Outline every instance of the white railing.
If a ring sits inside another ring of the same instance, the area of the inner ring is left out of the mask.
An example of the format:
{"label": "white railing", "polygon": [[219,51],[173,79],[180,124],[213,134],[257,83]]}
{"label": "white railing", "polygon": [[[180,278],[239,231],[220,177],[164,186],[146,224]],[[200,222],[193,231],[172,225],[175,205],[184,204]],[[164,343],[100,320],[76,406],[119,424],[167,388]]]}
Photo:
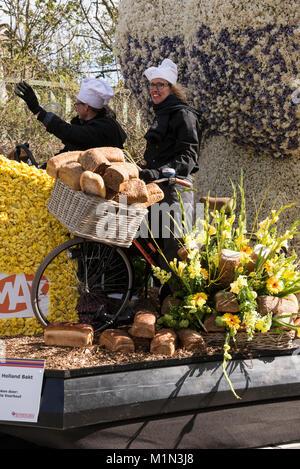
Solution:
{"label": "white railing", "polygon": [[[74,99],[70,93],[69,87],[63,82],[56,82],[39,80],[29,79],[25,81],[27,81],[31,86],[35,87],[39,87],[48,88],[48,96],[47,100],[43,104],[40,99],[41,105],[46,104],[46,102],[56,102],[59,100],[55,95],[55,89],[60,90],[59,96],[60,94],[59,103],[63,106],[65,115],[71,112]],[[8,98],[8,95],[6,89],[6,84],[16,84],[21,80],[18,78],[4,78],[0,79],[0,103],[4,105]],[[128,107],[129,103],[127,99],[124,99],[122,106],[122,118],[123,122],[128,123]],[[141,125],[141,116],[138,110],[135,117],[137,130]],[[63,104],[61,97],[62,95],[61,90],[66,90],[66,93],[64,95]],[[35,92],[38,98],[40,98],[37,90],[35,88]],[[112,102],[112,107],[115,111],[115,107]],[[130,92],[128,92],[128,97],[129,99]]]}
{"label": "white railing", "polygon": [[[49,97],[48,102],[53,102],[51,101],[57,102],[58,100],[55,94],[55,89],[63,90],[64,89],[68,90],[68,86],[62,82],[53,82],[40,80],[36,80],[28,79],[27,82],[32,86],[37,86],[42,87],[49,88]],[[14,78],[8,77],[10,78],[3,78],[0,81],[0,103],[4,103],[7,101],[8,97],[6,89],[6,84],[16,84],[21,80],[18,78]],[[64,96],[64,110],[67,114],[71,111],[72,107],[72,99],[70,93],[66,92]],[[38,97],[39,97],[38,93],[35,89],[35,91]]]}

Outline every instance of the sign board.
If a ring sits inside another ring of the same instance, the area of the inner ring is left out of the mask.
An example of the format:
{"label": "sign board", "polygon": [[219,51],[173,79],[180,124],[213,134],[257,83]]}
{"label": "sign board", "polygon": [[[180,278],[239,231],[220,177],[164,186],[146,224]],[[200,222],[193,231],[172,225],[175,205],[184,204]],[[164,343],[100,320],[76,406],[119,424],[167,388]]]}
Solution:
{"label": "sign board", "polygon": [[[30,317],[34,316],[32,309],[30,296],[31,294],[31,286],[33,278],[33,275],[23,274],[8,274],[0,273],[0,319],[16,318],[25,317]],[[43,277],[41,283],[41,290],[46,299],[49,291],[49,282],[47,277]]]}
{"label": "sign board", "polygon": [[34,359],[24,359],[0,358],[0,420],[7,421],[37,422],[39,412],[44,369],[44,360]]}

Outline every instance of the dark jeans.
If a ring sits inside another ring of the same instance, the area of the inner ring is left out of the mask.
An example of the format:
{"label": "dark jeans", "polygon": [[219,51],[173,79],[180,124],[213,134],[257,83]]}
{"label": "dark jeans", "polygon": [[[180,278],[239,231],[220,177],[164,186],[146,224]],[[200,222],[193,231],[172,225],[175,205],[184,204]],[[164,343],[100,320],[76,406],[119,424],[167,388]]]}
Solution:
{"label": "dark jeans", "polygon": [[[181,232],[186,229],[183,225],[183,215],[180,202],[176,190],[180,193],[181,200],[184,206],[185,221],[188,230],[192,229],[194,208],[194,192],[189,190],[183,191],[184,187],[180,185],[170,185],[167,183],[162,183],[160,186],[164,193],[165,197],[160,203],[155,204],[149,208],[149,212],[148,219],[150,228],[154,238],[161,249],[168,262],[173,260],[177,256],[177,252],[180,247],[179,239],[181,239]],[[158,265],[165,270],[170,270],[163,257],[159,254],[158,261]]]}

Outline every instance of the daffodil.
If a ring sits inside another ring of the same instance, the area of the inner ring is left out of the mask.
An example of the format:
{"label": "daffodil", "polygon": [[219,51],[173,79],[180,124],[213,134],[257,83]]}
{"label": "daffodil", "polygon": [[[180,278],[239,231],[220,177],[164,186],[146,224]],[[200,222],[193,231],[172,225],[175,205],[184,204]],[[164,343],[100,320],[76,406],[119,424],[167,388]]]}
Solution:
{"label": "daffodil", "polygon": [[[52,189],[54,180],[45,171],[29,165],[10,160],[0,155],[0,240],[0,273],[11,274],[25,273],[33,276],[37,268],[45,256],[55,247],[69,238],[69,233],[48,211],[46,206]],[[49,319],[77,320],[77,314],[75,308],[77,300],[77,294],[71,286],[76,283],[70,261],[58,264],[55,261],[49,270],[49,280],[55,280],[52,287],[49,292]],[[20,335],[34,335],[42,332],[42,327],[34,317],[22,318],[0,319],[0,337]],[[60,277],[62,282],[56,281]],[[64,291],[61,290],[64,284]]]}

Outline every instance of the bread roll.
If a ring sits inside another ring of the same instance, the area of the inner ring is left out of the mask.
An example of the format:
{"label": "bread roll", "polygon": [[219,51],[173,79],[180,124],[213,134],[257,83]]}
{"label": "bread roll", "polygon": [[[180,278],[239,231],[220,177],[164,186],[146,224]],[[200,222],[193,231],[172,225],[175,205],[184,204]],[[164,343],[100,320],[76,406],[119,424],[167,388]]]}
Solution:
{"label": "bread roll", "polygon": [[116,192],[119,192],[120,185],[124,182],[128,180],[129,180],[128,172],[125,166],[113,165],[112,165],[108,168],[107,168],[103,176],[104,181],[106,186]]}
{"label": "bread roll", "polygon": [[108,160],[106,158],[101,150],[101,148],[93,148],[95,149],[90,149],[85,151],[80,155],[79,162],[82,166],[84,170],[93,171],[93,172],[97,170],[97,169],[101,164],[105,163],[109,164]]}
{"label": "bread roll", "polygon": [[97,167],[94,172],[102,176],[103,176],[107,168],[111,166],[112,164],[107,160],[100,163]]}
{"label": "bread roll", "polygon": [[66,346],[70,346],[77,347],[90,345],[93,343],[94,333],[92,326],[87,324],[83,324],[67,322],[59,322],[48,325],[44,330],[44,340],[46,345]]}
{"label": "bread roll", "polygon": [[160,201],[164,198],[164,193],[158,185],[159,184],[153,183],[148,183],[146,186],[146,187],[148,194],[148,200],[146,203],[146,207],[159,202]]}
{"label": "bread roll", "polygon": [[180,329],[178,330],[177,331],[177,335],[179,339],[181,347],[187,350],[192,350],[190,351],[196,350],[200,348],[204,348],[205,346],[205,342],[203,336],[198,332],[194,330],[190,329]]}
{"label": "bread roll", "polygon": [[114,199],[117,202],[121,200],[119,196],[127,196],[127,204],[129,205],[137,203],[144,203],[148,201],[148,194],[145,182],[139,179],[131,179],[121,184],[120,183],[119,192]]}
{"label": "bread roll", "polygon": [[133,164],[125,162],[123,163],[114,163],[109,167],[105,170],[103,177],[106,186],[116,192],[119,192],[121,184],[131,179],[138,178],[139,173],[137,167]]}
{"label": "bread roll", "polygon": [[54,178],[57,178],[58,169],[67,164],[71,162],[78,162],[80,156],[82,152],[80,151],[73,151],[71,152],[62,153],[57,155],[56,155],[48,160],[46,168],[46,171],[48,175]]}
{"label": "bread roll", "polygon": [[80,180],[80,186],[82,191],[86,193],[92,194],[102,197],[100,198],[105,198],[106,196],[106,190],[105,185],[103,179],[100,175],[95,173],[91,171],[83,171]]}
{"label": "bread roll", "polygon": [[75,162],[71,162],[67,164],[58,169],[58,175],[57,173],[58,179],[59,179],[70,187],[74,190],[81,190],[80,181],[81,176],[83,172],[82,166],[79,163]]}

